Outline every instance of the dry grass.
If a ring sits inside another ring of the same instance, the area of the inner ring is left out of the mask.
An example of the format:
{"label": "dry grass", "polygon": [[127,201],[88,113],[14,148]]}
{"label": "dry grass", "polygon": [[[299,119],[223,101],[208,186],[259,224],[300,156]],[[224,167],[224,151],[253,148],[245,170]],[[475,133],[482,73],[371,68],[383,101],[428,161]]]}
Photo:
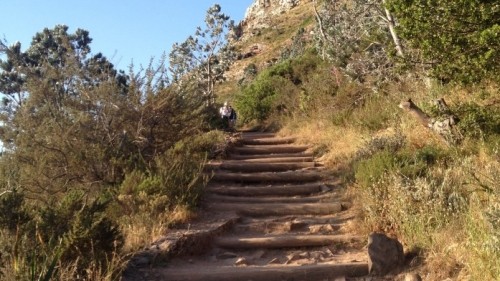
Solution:
{"label": "dry grass", "polygon": [[281,136],[292,135],[298,138],[297,142],[311,145],[320,157],[316,160],[328,168],[333,169],[339,169],[353,153],[357,151],[367,136],[354,128],[346,128],[330,125],[327,120],[311,119],[313,121],[303,121],[291,122],[280,131]]}
{"label": "dry grass", "polygon": [[[261,70],[265,68],[270,60],[278,58],[283,48],[291,43],[291,39],[297,31],[298,27],[303,27],[307,30],[311,30],[315,23],[313,19],[314,15],[313,10],[313,2],[311,1],[306,3],[302,3],[285,14],[271,18],[269,28],[260,30],[260,35],[252,36],[245,40],[235,42],[235,48],[242,53],[251,52],[252,46],[259,45],[261,48],[261,52],[252,57],[236,61],[234,63],[226,74],[227,81],[216,86],[216,91],[219,96],[220,101],[227,100],[231,100],[231,96],[238,90],[238,86],[237,81],[242,78],[244,69],[249,65],[253,63]],[[251,32],[248,29],[244,32]]]}
{"label": "dry grass", "polygon": [[168,230],[169,226],[184,223],[194,218],[196,214],[194,211],[184,206],[179,205],[171,212],[165,213],[162,218],[153,219],[149,218],[134,218],[132,222],[122,227],[122,231],[125,239],[124,252],[131,252],[141,248],[145,245],[148,245],[162,237]]}

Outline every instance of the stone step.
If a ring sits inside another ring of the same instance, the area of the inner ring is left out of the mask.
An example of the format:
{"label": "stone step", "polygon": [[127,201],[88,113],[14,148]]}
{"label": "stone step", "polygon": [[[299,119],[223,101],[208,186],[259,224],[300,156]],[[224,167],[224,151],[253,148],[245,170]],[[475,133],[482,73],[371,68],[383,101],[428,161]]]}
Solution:
{"label": "stone step", "polygon": [[226,203],[219,202],[206,204],[207,209],[214,211],[233,211],[241,215],[258,217],[261,216],[275,216],[298,215],[326,215],[336,213],[343,210],[342,203],[338,202],[330,203],[298,203],[294,204],[286,203],[262,203],[258,204],[252,203]]}
{"label": "stone step", "polygon": [[274,138],[254,139],[247,139],[243,138],[241,141],[242,144],[251,145],[270,145],[289,144],[295,142],[296,138],[290,137],[284,137],[282,138]]}
{"label": "stone step", "polygon": [[368,264],[365,262],[353,262],[338,264],[334,263],[328,264],[296,265],[258,266],[235,267],[237,266],[204,266],[194,265],[182,268],[176,267],[150,270],[150,275],[155,276],[155,280],[184,281],[244,281],[257,280],[261,281],[280,280],[308,281],[317,280],[333,280],[344,277],[360,277],[368,275]]}
{"label": "stone step", "polygon": [[256,234],[267,234],[265,235],[274,234],[299,234],[303,235],[320,234],[326,234],[330,235],[335,234],[340,234],[341,228],[345,225],[341,224],[306,224],[301,222],[291,221],[284,222],[264,221],[256,221],[251,223],[243,223],[239,222],[232,227],[232,233],[234,234],[249,235],[253,233]]}
{"label": "stone step", "polygon": [[276,136],[276,134],[275,133],[257,132],[247,132],[241,134],[241,139],[256,139],[271,138],[275,138]]}
{"label": "stone step", "polygon": [[330,194],[326,194],[314,196],[302,197],[275,197],[277,196],[269,197],[264,197],[242,196],[232,196],[213,194],[208,194],[204,196],[204,200],[212,202],[235,203],[313,203],[329,201],[332,202],[333,198]]}
{"label": "stone step", "polygon": [[[252,158],[248,159],[232,160],[224,160],[225,163],[286,163],[307,162],[313,162],[314,158],[311,156],[307,156],[299,157],[301,156],[297,157],[284,157],[262,158]],[[239,156],[244,156],[242,155],[236,155]]]}
{"label": "stone step", "polygon": [[314,156],[312,152],[300,152],[296,153],[289,153],[267,154],[252,154],[248,155],[234,154],[232,153],[227,156],[231,160],[243,160],[258,159],[279,158],[293,158],[297,157],[301,158],[308,157],[312,158]]}
{"label": "stone step", "polygon": [[321,179],[321,175],[319,173],[309,172],[299,172],[280,172],[274,173],[270,172],[250,173],[239,173],[219,172],[215,172],[212,176],[211,180],[214,181],[238,182],[247,183],[265,183],[263,182],[283,183],[287,182],[288,183],[311,182],[317,181]]}
{"label": "stone step", "polygon": [[318,182],[314,183],[310,183],[298,185],[278,185],[256,186],[209,186],[205,189],[209,192],[217,194],[235,196],[288,196],[307,195],[317,193],[321,191],[326,188],[323,183]]}
{"label": "stone step", "polygon": [[313,162],[282,163],[247,163],[223,162],[221,163],[208,163],[205,167],[205,171],[216,170],[227,170],[235,172],[247,172],[251,173],[260,172],[278,172],[296,170],[307,168],[311,168],[315,167],[315,163]]}
{"label": "stone step", "polygon": [[214,242],[216,246],[222,248],[241,249],[272,248],[289,248],[312,247],[326,246],[338,243],[344,243],[357,242],[361,240],[359,237],[344,235],[265,235],[267,236],[244,237],[233,237],[235,236],[219,237],[215,238]]}
{"label": "stone step", "polygon": [[311,147],[304,145],[261,145],[251,146],[247,145],[242,147],[233,147],[230,151],[236,154],[252,155],[257,154],[270,154],[291,153],[295,153],[304,152]]}

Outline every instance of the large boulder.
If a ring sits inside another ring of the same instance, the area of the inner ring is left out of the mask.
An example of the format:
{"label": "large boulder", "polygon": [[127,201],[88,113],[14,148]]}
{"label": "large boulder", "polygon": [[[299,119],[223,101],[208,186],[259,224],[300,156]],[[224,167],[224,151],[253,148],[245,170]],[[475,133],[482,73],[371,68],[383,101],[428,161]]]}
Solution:
{"label": "large boulder", "polygon": [[397,239],[393,239],[388,237],[384,234],[380,233],[373,233],[369,235],[368,242],[368,251],[369,259],[368,263],[369,267],[369,273],[373,275],[385,275],[390,272],[398,268],[404,264],[404,254],[402,245]]}

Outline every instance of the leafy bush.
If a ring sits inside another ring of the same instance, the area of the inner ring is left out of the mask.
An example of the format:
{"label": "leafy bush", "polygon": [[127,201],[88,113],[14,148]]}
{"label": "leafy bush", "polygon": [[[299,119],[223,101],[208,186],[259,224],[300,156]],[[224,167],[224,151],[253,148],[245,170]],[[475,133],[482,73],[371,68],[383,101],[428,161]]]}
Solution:
{"label": "leafy bush", "polygon": [[[355,177],[357,182],[363,187],[368,188],[376,184],[385,176],[392,173],[397,173],[403,177],[412,180],[424,176],[429,168],[438,162],[438,161],[447,157],[446,153],[434,147],[427,146],[416,151],[402,150],[397,151],[388,149],[384,149],[374,153],[368,158],[362,160],[355,164]],[[365,150],[365,152],[358,153],[358,155],[366,154],[371,152]],[[371,142],[376,144],[377,142]]]}
{"label": "leafy bush", "polygon": [[397,168],[397,160],[392,152],[385,150],[373,154],[370,159],[362,160],[356,164],[355,170],[355,174],[356,182],[363,187],[370,187],[374,184],[378,182],[384,175]]}
{"label": "leafy bush", "polygon": [[2,229],[2,240],[1,257],[9,261],[1,270],[6,275],[13,275],[17,278],[23,279],[29,276],[39,276],[46,275],[49,279],[54,272],[55,263],[65,268],[72,267],[72,273],[71,279],[85,276],[89,273],[85,270],[92,264],[102,269],[107,268],[107,264],[115,252],[120,250],[123,243],[123,238],[116,223],[107,218],[105,212],[108,202],[101,199],[91,199],[82,192],[74,192],[67,193],[61,201],[39,207],[35,206],[26,206],[21,193],[9,193],[0,203],[2,209],[9,205],[22,214],[22,218],[27,218],[29,214],[18,211],[29,207],[30,211],[29,215],[34,220],[16,219],[16,235],[7,235]]}
{"label": "leafy bush", "polygon": [[118,200],[121,210],[131,218],[138,216],[141,217],[145,214],[160,221],[169,219],[169,214],[178,206],[185,206],[192,209],[196,206],[203,191],[203,187],[207,179],[202,173],[203,166],[210,152],[214,150],[223,140],[223,133],[215,131],[185,139],[178,142],[170,149],[163,154],[157,157],[153,168],[147,171],[134,170],[127,175],[120,188]]}
{"label": "leafy bush", "polygon": [[493,135],[500,135],[500,109],[493,107],[490,108],[473,103],[460,105],[456,110],[460,120],[458,126],[460,129],[462,134],[467,137],[484,140],[486,138]]}
{"label": "leafy bush", "polygon": [[277,100],[278,94],[275,88],[276,83],[285,81],[282,77],[267,76],[259,77],[252,83],[242,89],[241,93],[236,96],[235,105],[238,110],[240,120],[244,123],[254,120],[261,121],[265,120],[271,113],[275,100]]}
{"label": "leafy bush", "polygon": [[24,225],[29,222],[32,218],[27,210],[25,210],[24,197],[22,194],[15,190],[13,191],[6,191],[0,198],[0,228],[5,229],[13,233],[14,233],[20,225]]}
{"label": "leafy bush", "polygon": [[438,0],[434,1],[418,0],[411,1],[395,0],[389,0],[388,4],[399,24],[399,33],[412,46],[420,50],[424,59],[430,63],[434,75],[442,80],[470,83],[477,82],[483,79],[498,79],[499,62],[499,54],[498,50],[499,44],[500,25],[498,23],[498,4],[494,1],[456,1]]}
{"label": "leafy bush", "polygon": [[264,121],[272,115],[285,113],[295,112],[295,108],[300,106],[301,93],[307,95],[301,85],[308,82],[310,77],[323,62],[320,59],[314,51],[309,51],[295,58],[283,61],[263,71],[249,84],[243,87],[240,93],[236,95],[235,104],[240,114],[240,118],[242,122],[259,121]]}
{"label": "leafy bush", "polygon": [[374,137],[367,141],[365,143],[356,153],[354,159],[356,160],[365,159],[371,156],[377,152],[384,150],[395,153],[403,147],[405,143],[405,139],[403,135],[399,134],[394,134],[396,135]]}

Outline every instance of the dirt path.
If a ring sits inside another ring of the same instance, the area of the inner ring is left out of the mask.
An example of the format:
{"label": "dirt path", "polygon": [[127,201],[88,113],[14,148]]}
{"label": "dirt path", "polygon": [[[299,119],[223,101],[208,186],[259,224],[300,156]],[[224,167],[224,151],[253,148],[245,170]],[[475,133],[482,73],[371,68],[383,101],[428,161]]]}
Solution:
{"label": "dirt path", "polygon": [[351,234],[348,226],[353,216],[336,181],[321,166],[314,162],[307,146],[295,145],[293,138],[279,138],[267,133],[242,133],[241,145],[233,149],[228,160],[208,165],[207,170],[214,172],[203,203],[204,214],[199,223],[188,226],[198,239],[184,239],[182,245],[173,242],[158,244],[155,256],[160,256],[161,249],[177,249],[176,254],[151,262],[151,259],[143,261],[149,266],[139,266],[125,280],[308,280],[363,280],[368,273],[367,255],[365,250],[366,240]]}

